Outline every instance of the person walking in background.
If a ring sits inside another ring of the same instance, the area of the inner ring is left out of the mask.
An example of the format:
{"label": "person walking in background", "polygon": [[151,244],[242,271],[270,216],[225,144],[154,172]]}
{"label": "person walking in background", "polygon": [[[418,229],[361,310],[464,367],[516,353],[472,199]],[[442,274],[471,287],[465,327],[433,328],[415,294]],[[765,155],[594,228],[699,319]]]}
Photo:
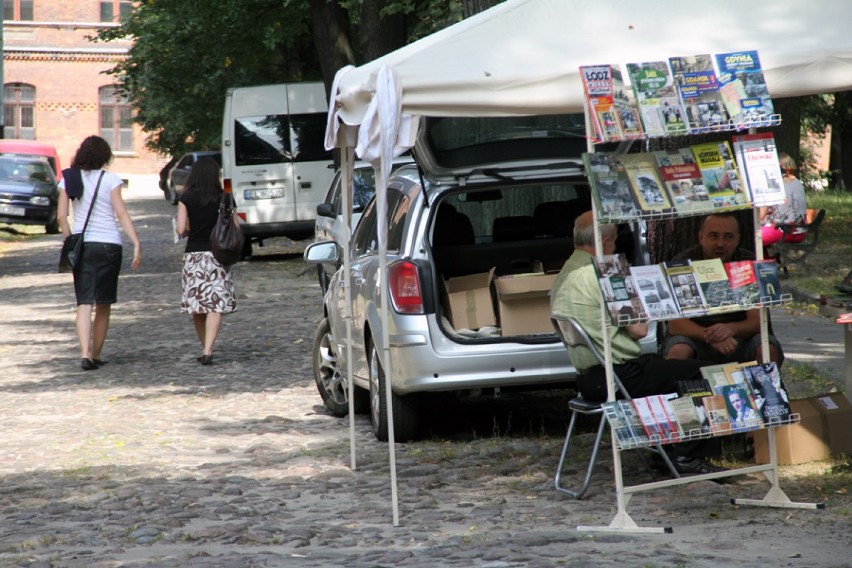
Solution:
{"label": "person walking in background", "polygon": [[[116,175],[103,169],[111,162],[113,156],[110,146],[102,137],[92,135],[83,140],[75,155],[70,168],[63,171],[63,178],[59,184],[61,189],[58,210],[58,220],[63,236],[82,232],[85,224],[83,255],[73,271],[73,278],[77,305],[76,328],[81,354],[81,369],[94,370],[107,363],[101,357],[109,325],[112,304],[117,303],[117,290],[123,250],[119,224],[134,246],[131,268],[135,270],[142,264],[141,245],[132,220],[126,208],[121,192],[123,180]],[[73,200],[73,227],[68,224],[69,205]],[[91,206],[91,215],[86,223]]]}
{"label": "person walking in background", "polygon": [[[213,360],[213,350],[221,325],[222,314],[234,312],[236,308],[234,285],[230,268],[217,261],[210,250],[210,237],[218,218],[219,205],[224,193],[220,183],[219,164],[211,158],[202,156],[193,166],[178,204],[176,234],[187,237],[182,275],[182,289],[181,312],[192,315],[195,329],[202,346],[202,354],[197,360],[203,365],[211,365]],[[238,224],[237,215],[233,215],[234,223]]]}

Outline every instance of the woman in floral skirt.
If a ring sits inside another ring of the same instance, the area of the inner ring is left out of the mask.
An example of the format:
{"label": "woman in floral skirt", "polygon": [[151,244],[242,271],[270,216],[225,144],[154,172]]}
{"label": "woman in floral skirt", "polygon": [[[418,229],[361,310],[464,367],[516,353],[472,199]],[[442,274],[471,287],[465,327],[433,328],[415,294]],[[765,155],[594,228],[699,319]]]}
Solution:
{"label": "woman in floral skirt", "polygon": [[[218,218],[219,204],[224,193],[220,183],[219,164],[211,158],[202,157],[193,166],[179,201],[176,223],[176,234],[187,237],[182,275],[182,291],[181,312],[192,315],[195,329],[202,346],[202,355],[196,359],[203,365],[211,365],[213,360],[213,348],[221,325],[222,315],[237,310],[231,268],[217,261],[210,250],[210,237]],[[238,224],[237,215],[232,215],[234,222]]]}

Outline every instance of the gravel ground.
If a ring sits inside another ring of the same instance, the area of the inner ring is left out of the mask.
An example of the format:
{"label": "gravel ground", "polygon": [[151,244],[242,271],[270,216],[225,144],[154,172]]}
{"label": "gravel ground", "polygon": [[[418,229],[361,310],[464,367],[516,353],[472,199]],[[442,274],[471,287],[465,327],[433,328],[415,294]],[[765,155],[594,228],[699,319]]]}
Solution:
{"label": "gravel ground", "polygon": [[[111,362],[94,373],[80,371],[73,321],[74,307],[70,276],[55,273],[60,241],[57,236],[28,241],[0,255],[0,427],[4,437],[0,450],[0,566],[67,567],[488,566],[632,566],[655,567],[776,566],[813,567],[850,566],[850,502],[830,493],[814,494],[814,485],[800,480],[821,470],[781,467],[781,486],[793,501],[826,500],[825,511],[731,506],[731,497],[762,498],[771,487],[762,475],[741,476],[726,484],[701,481],[667,489],[641,492],[630,500],[628,512],[640,527],[673,527],[673,534],[644,535],[579,532],[577,525],[607,525],[616,514],[611,452],[605,451],[586,500],[572,501],[554,490],[552,481],[564,433],[566,392],[518,395],[489,400],[442,400],[434,412],[441,417],[428,440],[397,446],[400,525],[393,525],[387,446],[374,441],[366,416],[355,417],[356,468],[350,468],[348,421],[327,414],[312,384],[311,343],[321,309],[314,269],[301,261],[302,244],[279,239],[235,267],[239,311],[225,318],[212,367],[201,367],[195,360],[200,351],[189,317],[178,313],[181,251],[168,237],[174,208],[161,198],[129,200],[144,246],[144,267],[133,273],[125,266],[104,357]],[[633,452],[623,453],[625,479],[631,483],[654,480]],[[576,482],[581,474],[570,468],[567,482]],[[579,443],[587,447],[592,434],[582,434]]]}

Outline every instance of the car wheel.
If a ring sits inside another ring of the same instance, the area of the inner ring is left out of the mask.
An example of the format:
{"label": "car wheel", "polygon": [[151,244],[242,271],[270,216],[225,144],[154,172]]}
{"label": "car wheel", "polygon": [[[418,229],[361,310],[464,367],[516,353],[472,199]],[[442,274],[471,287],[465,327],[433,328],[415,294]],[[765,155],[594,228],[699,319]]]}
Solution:
{"label": "car wheel", "polygon": [[178,196],[174,184],[170,182],[169,185],[169,190],[167,199],[169,200],[172,205],[176,205],[178,202]]}
{"label": "car wheel", "polygon": [[58,218],[55,214],[53,220],[45,226],[45,230],[47,234],[58,234],[60,231],[58,220]]}
{"label": "car wheel", "polygon": [[[348,396],[348,382],[346,378],[340,371],[335,342],[332,335],[327,317],[321,321],[315,332],[313,354],[313,367],[316,385],[319,393],[326,407],[336,416],[345,416],[349,413]],[[366,391],[356,386],[354,404],[356,414],[364,414],[368,408],[368,397]]]}
{"label": "car wheel", "polygon": [[[388,441],[389,435],[388,412],[387,413],[385,375],[381,363],[378,351],[373,342],[371,342],[369,353],[369,394],[371,418],[374,434],[379,441]],[[395,442],[406,442],[416,438],[419,430],[419,408],[415,395],[399,396],[392,392],[392,400]]]}

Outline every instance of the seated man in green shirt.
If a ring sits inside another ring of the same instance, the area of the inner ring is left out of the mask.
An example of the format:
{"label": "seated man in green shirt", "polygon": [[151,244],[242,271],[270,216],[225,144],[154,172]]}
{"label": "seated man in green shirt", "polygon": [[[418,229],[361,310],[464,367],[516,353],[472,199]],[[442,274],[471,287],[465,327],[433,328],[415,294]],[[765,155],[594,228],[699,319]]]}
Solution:
{"label": "seated man in green shirt", "polygon": [[[696,359],[684,360],[668,360],[656,354],[643,354],[639,342],[648,332],[648,324],[644,322],[618,327],[603,324],[601,318],[603,299],[591,257],[594,247],[594,227],[591,213],[576,218],[574,229],[575,252],[561,272],[551,292],[551,309],[553,314],[573,317],[583,328],[600,351],[604,351],[604,333],[609,335],[614,371],[632,398],[677,392],[677,381],[685,379],[702,379],[700,367],[709,364]],[[578,372],[577,383],[579,392],[589,400],[606,400],[607,394],[605,370],[586,347],[576,347],[569,350],[572,361]],[[719,454],[719,445],[712,439],[679,443],[674,446],[676,456],[673,462],[680,473],[687,474],[711,473],[725,470],[705,461],[703,457]],[[601,230],[604,254],[612,254],[615,250],[615,225],[604,225]],[[578,256],[576,264],[570,261]]]}

